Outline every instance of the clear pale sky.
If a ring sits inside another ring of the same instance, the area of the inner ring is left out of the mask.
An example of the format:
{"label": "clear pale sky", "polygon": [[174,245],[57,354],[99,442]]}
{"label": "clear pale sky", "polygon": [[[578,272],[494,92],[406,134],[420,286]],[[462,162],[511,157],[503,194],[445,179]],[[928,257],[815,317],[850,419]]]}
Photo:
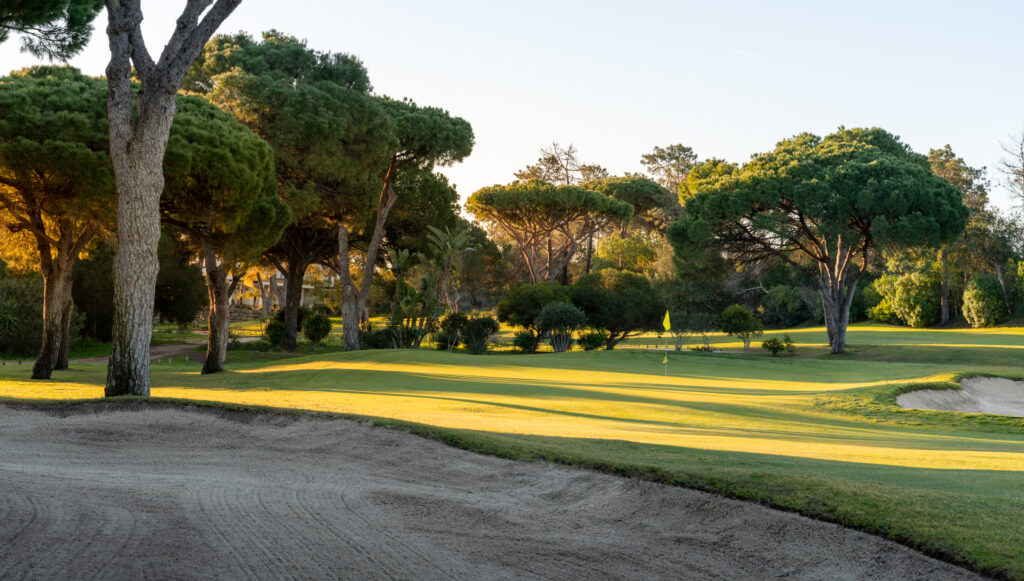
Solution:
{"label": "clear pale sky", "polygon": [[[771,149],[777,140],[804,131],[825,135],[838,126],[880,126],[898,135],[920,153],[947,143],[972,166],[987,166],[994,182],[1001,180],[997,166],[1003,156],[1000,146],[1024,127],[1024,40],[1024,3],[987,1],[789,2],[524,1],[504,2],[394,0],[387,2],[245,0],[218,32],[278,30],[306,39],[313,49],[356,54],[365,62],[377,92],[442,107],[472,123],[477,138],[474,152],[463,164],[445,170],[464,198],[480,187],[512,180],[513,172],[538,158],[538,149],[555,141],[575,144],[583,161],[602,164],[614,173],[640,170],[639,157],[657,145],[686,143],[703,158],[717,156],[741,163],[752,154]],[[150,51],[160,53],[184,1],[143,0],[144,32]],[[105,33],[106,15],[101,12],[90,47],[70,63],[90,74],[102,75],[108,57]],[[0,73],[37,63],[19,50],[14,38],[0,47]],[[997,187],[992,199],[1005,208],[1012,203]]]}

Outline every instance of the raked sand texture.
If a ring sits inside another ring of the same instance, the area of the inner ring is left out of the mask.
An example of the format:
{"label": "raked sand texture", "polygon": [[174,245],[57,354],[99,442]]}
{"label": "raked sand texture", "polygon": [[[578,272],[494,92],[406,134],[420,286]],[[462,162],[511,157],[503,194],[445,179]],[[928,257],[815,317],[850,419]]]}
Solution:
{"label": "raked sand texture", "polygon": [[926,389],[913,391],[902,394],[897,397],[897,404],[905,408],[941,410],[975,413],[983,413],[1024,417],[1024,382],[1001,378],[982,377],[961,380],[961,390],[930,390]]}
{"label": "raked sand texture", "polygon": [[976,579],[973,574],[883,539],[791,514],[699,492],[570,468],[481,456],[398,431],[345,420],[300,419],[276,415],[78,405],[70,415],[0,407],[0,579],[239,579],[771,579]]}

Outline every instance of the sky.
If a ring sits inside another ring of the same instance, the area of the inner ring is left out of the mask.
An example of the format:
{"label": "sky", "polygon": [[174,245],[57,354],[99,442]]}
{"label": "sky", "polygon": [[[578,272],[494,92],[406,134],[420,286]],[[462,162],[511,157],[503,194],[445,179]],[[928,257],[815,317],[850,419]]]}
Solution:
{"label": "sky", "polygon": [[[1024,36],[1018,32],[1024,17],[1024,3],[1007,1],[807,1],[523,1],[507,2],[392,0],[388,3],[316,0],[244,0],[218,31],[225,34],[243,30],[255,35],[272,28],[302,38],[316,50],[355,54],[365,63],[377,93],[442,107],[472,123],[477,141],[472,155],[459,165],[443,169],[464,199],[480,187],[512,181],[513,172],[537,160],[541,146],[575,144],[582,162],[602,164],[614,174],[641,170],[640,156],[658,146],[680,143],[692,147],[702,159],[715,156],[739,163],[772,148],[778,140],[807,131],[823,136],[838,127],[879,126],[899,136],[919,153],[948,144],[973,167],[987,166],[994,185],[1000,182],[1001,143],[1010,143],[1024,128]],[[160,53],[185,2],[143,0],[144,35],[152,53]],[[89,74],[102,75],[109,56],[105,36],[106,14],[101,12],[90,46],[69,63]],[[39,63],[12,39],[0,47],[0,73]],[[993,187],[992,201],[1005,209],[1017,204],[1002,188]]]}

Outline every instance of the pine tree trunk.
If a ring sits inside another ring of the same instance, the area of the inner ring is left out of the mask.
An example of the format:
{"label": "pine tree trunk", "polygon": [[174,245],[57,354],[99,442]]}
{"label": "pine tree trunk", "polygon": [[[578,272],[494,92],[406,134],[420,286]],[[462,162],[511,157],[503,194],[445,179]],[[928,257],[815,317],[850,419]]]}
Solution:
{"label": "pine tree trunk", "polygon": [[359,323],[360,315],[358,291],[354,285],[342,282],[342,317],[345,351],[352,351],[360,349],[359,335]]}
{"label": "pine tree trunk", "polygon": [[226,358],[227,347],[230,335],[230,296],[231,290],[227,281],[227,270],[223,264],[219,264],[216,256],[212,249],[205,244],[203,249],[210,308],[208,320],[208,343],[205,361],[201,373],[205,375],[222,371]]}
{"label": "pine tree trunk", "polygon": [[842,280],[830,281],[826,279],[819,281],[827,330],[832,354],[840,354],[845,352],[847,329],[849,322],[849,313],[856,286],[858,280]]}
{"label": "pine tree trunk", "polygon": [[63,310],[62,316],[61,337],[57,361],[55,366],[55,370],[67,370],[69,367],[69,354],[71,338],[70,333],[70,324],[74,309],[74,304],[71,292],[72,286],[72,277],[71,270],[69,267],[66,274],[66,283],[69,290]]}
{"label": "pine tree trunk", "polygon": [[[110,152],[117,195],[117,249],[114,266],[114,308],[113,339],[105,390],[107,396],[132,395],[148,396],[150,392],[150,344],[152,333],[155,286],[158,270],[157,248],[160,234],[159,200],[164,186],[163,161],[170,129],[176,110],[176,95],[183,77],[205,43],[242,0],[217,0],[211,7],[209,2],[188,2],[177,20],[177,26],[158,61],[150,56],[141,35],[142,10],[140,0],[107,0],[108,25],[107,30],[110,58],[106,71],[108,89],[107,110]],[[136,98],[131,83],[133,68],[141,79],[141,88]]]}
{"label": "pine tree trunk", "polygon": [[940,252],[940,323],[944,325],[948,324],[950,319],[949,289],[948,276],[948,252],[946,248],[942,248]]}
{"label": "pine tree trunk", "polygon": [[[282,270],[280,273],[280,278],[283,279],[283,285],[279,285],[275,284],[275,291],[277,294],[277,301],[280,309],[285,309],[288,303],[287,298],[288,287],[287,282],[288,277],[287,272]],[[289,268],[294,269],[295,265],[290,263]]]}
{"label": "pine tree trunk", "polygon": [[260,311],[263,319],[269,319],[270,311],[270,302],[272,299],[272,292],[269,283],[265,285],[264,281],[260,272],[257,271],[256,274],[259,291],[260,301]]}
{"label": "pine tree trunk", "polygon": [[273,307],[278,290],[278,280],[276,271],[267,279],[267,303],[265,307],[264,314],[265,318],[269,319],[273,312]]}
{"label": "pine tree trunk", "polygon": [[282,336],[282,346],[289,350],[295,349],[297,345],[298,327],[298,316],[301,303],[304,274],[309,265],[304,262],[294,261],[290,264],[285,283],[284,307],[285,311],[284,322],[284,330]]}
{"label": "pine tree trunk", "polygon": [[150,391],[150,344],[152,333],[155,286],[159,267],[157,253],[160,232],[159,199],[163,188],[162,161],[166,139],[163,143],[143,144],[137,140],[127,155],[112,155],[118,187],[118,224],[117,247],[114,264],[114,316],[111,351],[105,392],[106,396],[133,395],[149,396]]}
{"label": "pine tree trunk", "polygon": [[66,336],[65,325],[65,313],[72,300],[71,293],[71,280],[70,273],[63,270],[70,271],[70,264],[65,266],[59,262],[51,267],[44,269],[43,337],[40,353],[33,367],[31,377],[35,379],[50,379],[60,359],[62,338]]}
{"label": "pine tree trunk", "polygon": [[587,251],[586,250],[585,265],[584,274],[588,276],[591,272],[592,266],[592,259],[594,248],[594,235],[592,231],[588,236]]}
{"label": "pine tree trunk", "polygon": [[117,107],[131,106],[130,88],[118,87],[111,80],[107,116],[111,118],[111,160],[114,170],[117,193],[117,246],[114,263],[114,313],[111,354],[109,360],[105,394],[109,396],[132,395],[148,396],[150,392],[150,345],[152,333],[155,286],[159,267],[157,251],[160,234],[159,200],[164,186],[162,165],[170,128],[176,109],[174,94],[150,93],[139,97],[137,126],[118,127],[115,120],[122,116]]}

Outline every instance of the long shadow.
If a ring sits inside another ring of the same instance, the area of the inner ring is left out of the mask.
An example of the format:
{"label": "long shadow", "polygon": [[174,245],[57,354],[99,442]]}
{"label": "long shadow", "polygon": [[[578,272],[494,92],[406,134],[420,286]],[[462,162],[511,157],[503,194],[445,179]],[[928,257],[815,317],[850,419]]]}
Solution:
{"label": "long shadow", "polygon": [[[353,388],[340,383],[332,386],[309,387],[309,381],[300,381],[294,376],[297,386],[292,390],[446,401],[560,416],[580,418],[649,427],[653,431],[685,432],[695,435],[711,435],[827,443],[844,442],[914,450],[966,450],[965,443],[976,440],[978,449],[993,451],[1024,452],[1016,441],[1007,442],[1002,435],[970,436],[957,433],[946,441],[936,438],[937,434],[925,433],[905,427],[870,425],[853,420],[841,420],[740,404],[680,401],[586,390],[582,389],[510,393],[506,390],[486,389],[465,392],[507,397],[596,400],[657,405],[671,408],[682,413],[691,412],[723,416],[715,421],[733,423],[761,419],[777,424],[784,423],[788,429],[772,429],[752,427],[716,427],[700,423],[634,418],[476,398],[453,395],[451,386],[424,390],[425,380],[438,380],[438,375],[424,375],[401,372],[387,372],[410,378],[408,384],[417,386],[415,390],[396,391],[392,380],[389,387]],[[831,432],[817,432],[800,427],[810,425],[827,426]],[[346,375],[345,370],[319,370],[311,373],[319,375],[327,373]],[[253,389],[263,391],[268,388],[257,386],[245,387],[237,386],[228,389],[243,391]],[[200,384],[184,389],[205,389]],[[300,374],[305,372],[293,371],[287,373]],[[836,433],[837,429],[846,433]]]}

